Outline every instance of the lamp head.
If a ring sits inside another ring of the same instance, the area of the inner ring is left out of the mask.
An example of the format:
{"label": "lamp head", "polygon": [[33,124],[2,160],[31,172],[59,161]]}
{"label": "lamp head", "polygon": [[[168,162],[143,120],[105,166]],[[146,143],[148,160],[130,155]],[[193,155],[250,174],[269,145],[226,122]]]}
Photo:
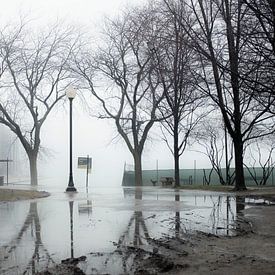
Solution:
{"label": "lamp head", "polygon": [[76,95],[76,90],[71,86],[69,86],[66,92],[66,96],[70,99],[74,99]]}

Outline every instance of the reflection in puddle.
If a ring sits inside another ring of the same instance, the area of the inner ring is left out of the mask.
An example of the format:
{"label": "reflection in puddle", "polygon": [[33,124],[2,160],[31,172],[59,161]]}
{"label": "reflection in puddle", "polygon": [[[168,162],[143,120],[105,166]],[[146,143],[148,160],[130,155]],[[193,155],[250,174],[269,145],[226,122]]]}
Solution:
{"label": "reflection in puddle", "polygon": [[[5,238],[5,231],[12,225],[6,222],[16,222],[16,220],[8,221],[7,218],[14,217],[14,211],[19,212],[19,216],[23,214],[18,207],[13,207],[11,203],[4,204],[0,205],[1,213],[1,225],[4,225],[1,231],[0,264],[0,274],[33,274],[41,268],[45,268],[54,263],[54,261],[43,242],[41,235],[41,226],[36,202],[29,202],[29,210],[24,213],[25,218],[21,226],[15,225],[15,229],[11,238],[7,242]],[[43,261],[43,265],[41,267],[41,260]],[[12,209],[12,213],[8,212]],[[2,219],[3,215],[6,219]]]}
{"label": "reflection in puddle", "polygon": [[[0,236],[0,274],[33,274],[46,269],[56,263],[59,264],[63,259],[79,257],[83,255],[87,256],[86,261],[80,262],[78,266],[87,274],[96,274],[101,272],[124,273],[130,272],[138,254],[140,258],[157,257],[159,248],[165,249],[165,238],[185,239],[187,235],[200,231],[209,234],[233,236],[239,232],[241,224],[244,220],[240,211],[244,209],[249,201],[244,198],[224,195],[210,195],[206,192],[175,191],[167,189],[149,188],[124,188],[122,193],[106,193],[99,191],[85,195],[80,194],[74,198],[68,198],[63,194],[58,198],[52,197],[36,202],[9,202],[0,204],[0,217],[1,221]],[[161,262],[160,258],[155,262]]]}

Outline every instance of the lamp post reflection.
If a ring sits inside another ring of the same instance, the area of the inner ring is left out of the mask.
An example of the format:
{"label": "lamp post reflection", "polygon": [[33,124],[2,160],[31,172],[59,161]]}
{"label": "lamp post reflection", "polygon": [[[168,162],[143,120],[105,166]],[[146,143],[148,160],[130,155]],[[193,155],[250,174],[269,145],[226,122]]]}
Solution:
{"label": "lamp post reflection", "polygon": [[70,244],[71,254],[71,258],[74,258],[74,247],[73,232],[73,207],[74,201],[69,201],[70,218]]}

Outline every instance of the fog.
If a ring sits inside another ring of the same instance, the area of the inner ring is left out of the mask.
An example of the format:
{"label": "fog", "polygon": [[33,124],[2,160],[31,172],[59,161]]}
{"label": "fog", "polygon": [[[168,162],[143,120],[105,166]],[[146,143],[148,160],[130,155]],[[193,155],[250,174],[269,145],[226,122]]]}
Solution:
{"label": "fog", "polygon": [[[85,170],[77,169],[77,158],[89,155],[92,159],[92,172],[90,175],[90,185],[103,186],[109,185],[114,186],[119,186],[121,182],[125,163],[129,164],[133,164],[132,157],[122,139],[118,137],[113,121],[99,120],[91,116],[84,110],[80,100],[76,98],[73,103],[73,166],[75,183],[76,187],[85,185]],[[46,1],[40,0],[13,0],[2,3],[0,15],[2,24],[18,20],[22,16],[28,19],[33,20],[33,24],[47,24],[59,20],[67,23],[78,24],[82,25],[86,28],[92,26],[91,31],[98,31],[94,26],[99,24],[103,15],[117,15],[125,5],[141,3],[141,1],[113,0],[58,0],[60,1],[50,0]],[[68,157],[69,153],[69,121],[68,112],[69,102],[65,107],[59,106],[59,110],[53,110],[48,119],[43,127],[41,138],[42,147],[43,152],[39,161],[38,172],[41,179],[48,178],[52,184],[59,186],[67,184],[69,163]],[[146,144],[143,155],[143,169],[164,169],[173,168],[173,159],[171,154],[165,144],[161,142],[160,131],[155,127],[151,132]],[[181,163],[181,168],[193,168],[195,159],[197,167],[205,167],[209,165],[206,159],[203,155],[192,152],[186,152],[182,158]],[[27,157],[20,157],[19,163],[25,168],[17,171],[17,173],[21,173],[27,176],[29,168]],[[18,178],[22,175],[16,175]]]}
{"label": "fog", "polygon": [[12,0],[10,1],[1,1],[1,20],[11,21],[21,16],[26,16],[30,19],[38,19],[47,23],[57,19],[73,23],[87,24],[94,23],[101,20],[102,16],[109,15],[116,15],[125,6],[143,2],[140,0],[57,0],[59,1],[53,0]]}
{"label": "fog", "polygon": [[[117,186],[121,185],[125,162],[128,168],[134,163],[131,155],[123,140],[118,135],[113,121],[98,119],[89,115],[87,111],[83,110],[81,102],[76,98],[73,103],[73,165],[75,184],[79,186],[85,186],[86,182],[86,171],[82,169],[77,169],[77,158],[89,155],[92,159],[92,171],[89,175],[89,184],[97,186]],[[44,177],[54,179],[53,184],[59,185],[66,184],[69,172],[69,118],[68,109],[66,106],[58,111],[54,111],[50,116],[44,126],[42,134],[42,146],[46,149],[39,163],[39,173],[42,178]],[[143,155],[143,169],[160,169],[166,169],[173,168],[173,159],[171,154],[166,145],[161,140],[160,134],[157,125],[156,125],[146,143]],[[193,168],[195,159],[197,167],[205,167],[209,165],[205,157],[201,154],[187,151],[182,158],[181,164],[181,168]]]}
{"label": "fog", "polygon": [[[77,98],[73,107],[73,160],[74,176],[77,186],[77,180],[80,185],[85,185],[86,170],[77,169],[77,158],[89,155],[92,159],[92,172],[90,175],[90,184],[102,185],[117,184],[121,179],[125,160],[128,162],[132,158],[122,142],[114,144],[111,141],[115,133],[110,122],[99,120],[90,116],[86,113],[79,110],[81,106],[77,106]],[[53,176],[61,182],[69,173],[69,128],[68,113],[65,109],[63,112],[53,113],[44,126],[42,134],[42,143],[46,148],[46,154],[43,155],[40,164],[40,174],[44,177],[51,177]]]}

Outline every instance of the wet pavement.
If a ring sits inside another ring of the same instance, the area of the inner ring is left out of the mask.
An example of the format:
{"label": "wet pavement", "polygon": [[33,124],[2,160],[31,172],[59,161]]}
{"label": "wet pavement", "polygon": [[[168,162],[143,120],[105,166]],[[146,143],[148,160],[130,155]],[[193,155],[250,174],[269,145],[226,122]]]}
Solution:
{"label": "wet pavement", "polygon": [[[269,202],[258,198],[236,198],[234,194],[222,193],[212,193],[205,191],[176,191],[172,189],[163,189],[156,187],[145,187],[141,188],[92,188],[88,190],[81,190],[77,193],[69,194],[57,189],[50,190],[51,196],[46,198],[28,201],[0,202],[0,274],[34,274],[47,269],[56,264],[74,259],[73,266],[78,264],[80,275],[82,271],[86,274],[101,274],[106,273],[117,274],[128,273],[134,263],[137,254],[144,260],[156,256],[160,246],[165,247],[165,240],[174,238],[184,240],[186,236],[197,232],[204,234],[223,236],[232,236],[240,233],[241,225],[246,223],[244,217],[240,211],[252,204]],[[160,257],[155,260],[163,267],[170,264]]]}

